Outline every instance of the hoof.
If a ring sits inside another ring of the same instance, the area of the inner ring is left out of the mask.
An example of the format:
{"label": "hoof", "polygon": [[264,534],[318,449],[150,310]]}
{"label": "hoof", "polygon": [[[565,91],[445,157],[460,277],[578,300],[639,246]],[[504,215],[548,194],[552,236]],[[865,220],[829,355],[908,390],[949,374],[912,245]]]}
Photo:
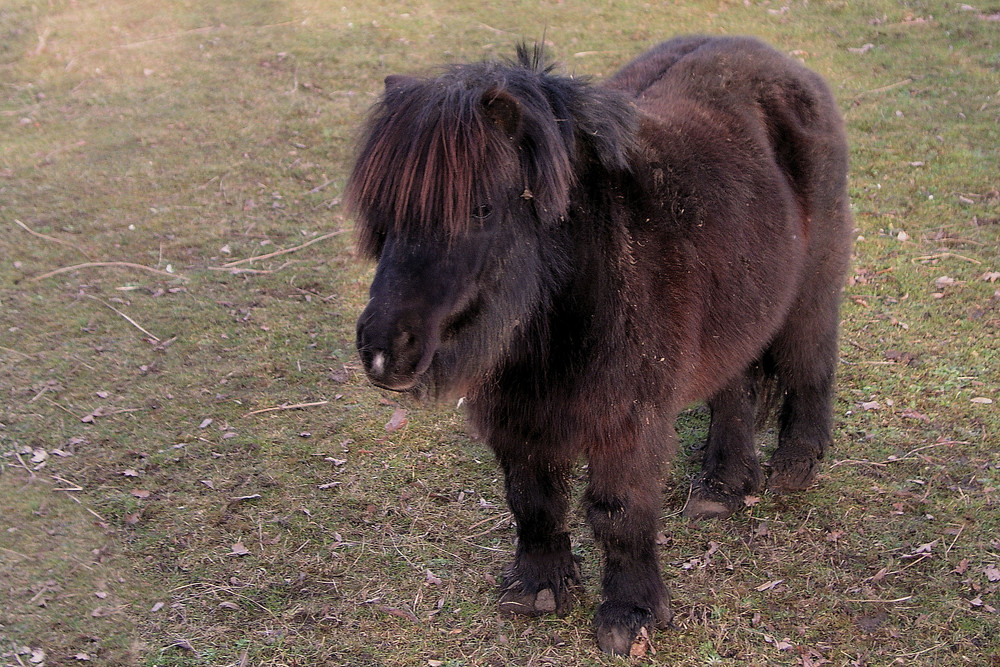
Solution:
{"label": "hoof", "polygon": [[504,590],[499,603],[500,612],[510,615],[528,615],[532,616],[547,613],[559,612],[563,614],[570,610],[572,606],[572,595],[563,595],[562,605],[557,600],[556,595],[551,588],[546,588],[533,593],[529,593],[515,587]]}
{"label": "hoof", "polygon": [[776,460],[772,457],[771,466],[772,470],[768,482],[768,490],[777,495],[805,490],[814,482],[819,470],[819,460],[815,458],[791,459],[780,458]]}
{"label": "hoof", "polygon": [[686,517],[693,520],[710,519],[722,519],[728,517],[744,505],[742,497],[724,495],[710,490],[702,479],[692,484],[691,493],[682,513]]}
{"label": "hoof", "polygon": [[543,574],[536,572],[532,573],[533,568],[519,567],[516,563],[510,566],[504,576],[504,583],[498,608],[503,614],[532,616],[551,613],[563,615],[572,609],[575,599],[575,587],[581,582],[576,558],[569,554],[569,563]]}
{"label": "hoof", "polygon": [[668,625],[672,615],[665,601],[656,612],[644,607],[638,607],[627,603],[606,601],[599,607],[594,620],[595,630],[599,647],[604,653],[622,656],[638,656],[644,654],[650,644],[650,638],[655,627],[664,627]]}

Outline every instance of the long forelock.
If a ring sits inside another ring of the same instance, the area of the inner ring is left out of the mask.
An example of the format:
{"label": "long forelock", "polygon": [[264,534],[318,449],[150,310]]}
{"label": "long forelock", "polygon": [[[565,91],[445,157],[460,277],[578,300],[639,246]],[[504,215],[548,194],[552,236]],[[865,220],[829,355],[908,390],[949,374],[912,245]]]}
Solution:
{"label": "long forelock", "polygon": [[484,117],[480,102],[483,90],[437,80],[412,84],[400,90],[389,90],[374,109],[347,190],[349,204],[359,218],[362,246],[369,245],[391,225],[396,231],[413,231],[420,234],[459,235],[467,231],[473,208],[489,199],[498,185],[515,181],[518,177],[516,153],[500,132]]}

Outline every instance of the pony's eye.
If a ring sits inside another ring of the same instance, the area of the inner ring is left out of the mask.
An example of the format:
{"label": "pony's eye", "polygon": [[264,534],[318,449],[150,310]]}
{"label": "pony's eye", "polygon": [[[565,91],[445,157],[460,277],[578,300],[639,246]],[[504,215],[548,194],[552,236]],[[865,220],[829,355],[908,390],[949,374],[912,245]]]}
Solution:
{"label": "pony's eye", "polygon": [[482,221],[488,218],[492,213],[492,207],[488,204],[482,204],[474,207],[472,211],[472,216],[474,219]]}

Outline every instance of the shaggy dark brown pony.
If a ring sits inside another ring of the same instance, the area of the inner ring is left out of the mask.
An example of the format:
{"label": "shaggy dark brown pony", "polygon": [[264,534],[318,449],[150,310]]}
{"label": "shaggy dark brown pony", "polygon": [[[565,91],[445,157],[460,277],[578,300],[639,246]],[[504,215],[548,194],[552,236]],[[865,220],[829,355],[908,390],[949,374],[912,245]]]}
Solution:
{"label": "shaggy dark brown pony", "polygon": [[603,598],[594,618],[598,642],[607,653],[627,654],[638,633],[669,622],[668,592],[659,574],[655,542],[664,464],[675,450],[674,417],[693,401],[706,399],[712,413],[701,477],[694,482],[685,513],[694,518],[727,516],[765,484],[754,442],[756,414],[768,387],[780,403],[778,443],[770,461],[769,491],[780,494],[809,487],[831,442],[831,405],[837,353],[838,311],[852,228],[846,189],[847,149],[841,116],[821,77],[752,38],[694,36],[674,39],[649,50],[602,84],[556,74],[523,46],[514,62],[453,65],[434,78],[389,77],[369,120],[345,195],[357,219],[360,250],[379,264],[357,330],[357,347],[369,380],[380,387],[442,398],[464,396],[472,422],[495,453],[504,473],[508,503],[517,521],[517,551],[505,574],[500,609],[514,613],[566,612],[580,577],[567,526],[570,470],[582,454],[589,462],[584,508],[604,557]]}

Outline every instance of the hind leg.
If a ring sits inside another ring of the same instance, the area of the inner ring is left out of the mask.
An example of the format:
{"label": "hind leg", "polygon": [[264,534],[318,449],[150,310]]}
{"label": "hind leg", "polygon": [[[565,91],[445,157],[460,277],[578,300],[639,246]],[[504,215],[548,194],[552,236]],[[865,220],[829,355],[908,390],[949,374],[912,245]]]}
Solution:
{"label": "hind leg", "polygon": [[517,522],[518,542],[514,559],[504,572],[502,593],[499,606],[502,613],[532,615],[553,612],[563,614],[573,606],[573,587],[579,583],[579,568],[571,550],[570,537],[566,521],[569,505],[569,474],[572,460],[558,457],[538,446],[529,453],[525,451],[509,452],[497,450],[497,457],[504,471],[507,502]]}
{"label": "hind leg", "polygon": [[835,371],[838,357],[837,342],[839,293],[827,292],[796,308],[770,349],[785,394],[779,418],[778,446],[770,460],[771,468],[768,487],[771,492],[781,494],[805,489],[815,480],[821,461],[832,442],[832,417]]}
{"label": "hind leg", "polygon": [[758,492],[763,484],[763,475],[754,444],[754,435],[760,371],[759,364],[755,362],[752,366],[709,400],[708,404],[711,411],[711,420],[704,455],[702,476],[692,484],[690,496],[683,513],[691,519],[724,518],[742,507],[745,496]]}
{"label": "hind leg", "polygon": [[585,495],[587,516],[604,556],[604,569],[602,584],[604,600],[595,614],[594,623],[599,646],[606,653],[628,655],[635,639],[645,628],[650,634],[655,627],[668,625],[671,616],[668,591],[659,573],[655,538],[661,501],[660,462],[654,448],[628,445],[603,448],[589,452],[590,483]]}

